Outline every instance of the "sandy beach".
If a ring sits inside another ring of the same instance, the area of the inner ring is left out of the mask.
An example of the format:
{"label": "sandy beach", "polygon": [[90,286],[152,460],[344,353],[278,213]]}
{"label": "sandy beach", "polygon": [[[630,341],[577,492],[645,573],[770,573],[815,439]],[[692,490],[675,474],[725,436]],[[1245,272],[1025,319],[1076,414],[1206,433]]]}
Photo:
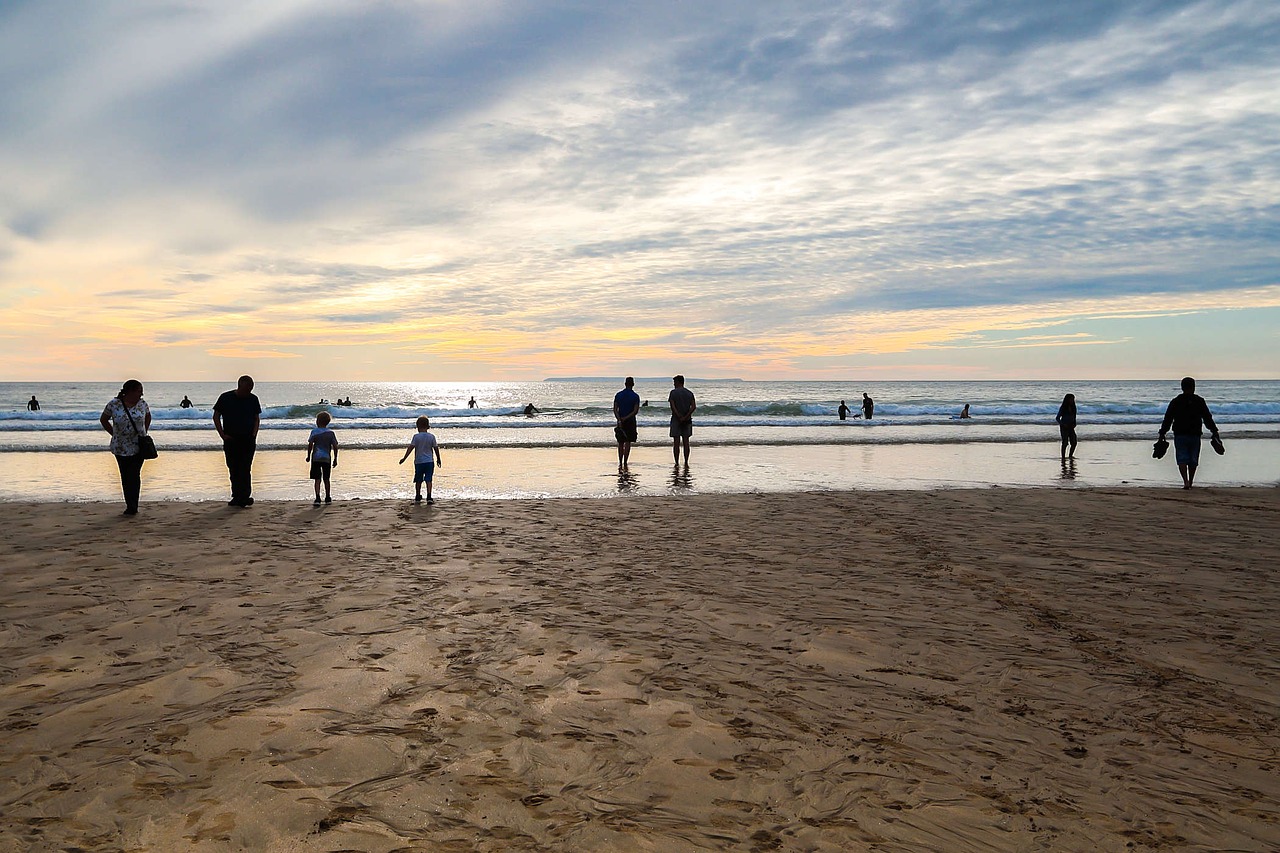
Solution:
{"label": "sandy beach", "polygon": [[166,851],[775,850],[1273,850],[1280,847],[1280,489],[1148,488],[840,492],[502,501],[274,503],[238,511],[217,503],[147,503],[137,519],[120,518],[120,504],[4,504],[0,582],[0,850]]}

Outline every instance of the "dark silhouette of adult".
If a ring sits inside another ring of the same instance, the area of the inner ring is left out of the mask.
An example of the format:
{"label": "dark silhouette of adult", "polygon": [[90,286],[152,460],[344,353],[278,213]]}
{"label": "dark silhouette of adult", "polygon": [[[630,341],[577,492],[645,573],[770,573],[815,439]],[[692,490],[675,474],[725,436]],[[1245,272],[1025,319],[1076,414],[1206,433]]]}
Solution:
{"label": "dark silhouette of adult", "polygon": [[1202,424],[1209,428],[1216,450],[1221,448],[1219,432],[1205,400],[1195,393],[1195,380],[1191,377],[1186,377],[1181,380],[1182,393],[1169,402],[1157,437],[1163,440],[1171,427],[1174,435],[1175,458],[1185,489],[1192,489],[1199,460],[1201,446]]}
{"label": "dark silhouette of adult", "polygon": [[473,409],[477,407],[477,402],[473,395],[471,396],[468,402],[468,408]]}
{"label": "dark silhouette of adult", "polygon": [[123,495],[126,505],[123,515],[132,516],[137,514],[140,497],[140,474],[144,461],[139,439],[147,434],[152,418],[148,405],[142,398],[144,390],[143,385],[139,380],[131,379],[124,383],[119,393],[105,407],[100,417],[101,426],[112,436],[110,448],[118,464]]}
{"label": "dark silhouette of adult", "polygon": [[848,413],[852,410],[846,405],[846,401],[842,399],[838,408],[838,416],[839,420],[844,421],[847,419]]}
{"label": "dark silhouette of adult", "polygon": [[31,399],[27,402],[27,409],[30,411],[40,411],[40,404],[35,395],[32,395]]}
{"label": "dark silhouette of adult", "polygon": [[185,409],[192,408],[194,404],[192,402],[187,395],[184,395],[183,399],[180,403],[180,408]]}
{"label": "dark silhouette of adult", "polygon": [[1055,418],[1060,428],[1061,446],[1061,454],[1064,459],[1068,458],[1068,445],[1070,445],[1070,458],[1074,459],[1074,454],[1077,444],[1076,428],[1077,416],[1077,409],[1074,394],[1066,393]]}
{"label": "dark silhouette of adult", "polygon": [[638,394],[633,390],[634,378],[629,376],[624,379],[624,388],[616,394],[613,403],[613,413],[616,421],[615,432],[618,448],[619,467],[624,467],[628,464],[631,445],[638,439],[637,416],[641,401]]}
{"label": "dark silhouette of adult", "polygon": [[692,416],[697,407],[694,392],[684,387],[685,379],[683,375],[675,375],[673,379],[673,387],[668,400],[672,414],[669,433],[673,441],[672,447],[674,460],[679,463],[681,446],[683,446],[684,462],[688,463],[690,452],[690,440],[693,429]]}
{"label": "dark silhouette of adult", "polygon": [[532,417],[536,414],[540,412],[540,410],[536,408],[531,401],[524,409],[524,414],[528,417]]}
{"label": "dark silhouette of adult", "polygon": [[864,419],[869,420],[873,418],[874,402],[865,391],[863,395],[862,405],[863,415]]}
{"label": "dark silhouette of adult", "polygon": [[254,381],[249,375],[239,377],[236,390],[222,393],[213,407],[213,419],[215,428],[223,441],[224,454],[229,473],[231,492],[230,506],[246,507],[253,505],[251,472],[253,459],[256,449],[256,438],[260,425],[261,406],[259,400],[252,392]]}

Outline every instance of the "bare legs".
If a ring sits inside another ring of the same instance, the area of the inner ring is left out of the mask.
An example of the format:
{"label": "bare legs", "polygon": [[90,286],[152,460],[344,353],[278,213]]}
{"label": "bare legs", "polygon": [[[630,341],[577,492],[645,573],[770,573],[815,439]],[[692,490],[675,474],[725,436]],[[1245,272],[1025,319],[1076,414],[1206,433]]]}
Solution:
{"label": "bare legs", "polygon": [[680,460],[680,454],[681,446],[683,443],[683,451],[684,461],[687,465],[690,452],[689,437],[681,437],[673,438],[673,460],[678,463]]}

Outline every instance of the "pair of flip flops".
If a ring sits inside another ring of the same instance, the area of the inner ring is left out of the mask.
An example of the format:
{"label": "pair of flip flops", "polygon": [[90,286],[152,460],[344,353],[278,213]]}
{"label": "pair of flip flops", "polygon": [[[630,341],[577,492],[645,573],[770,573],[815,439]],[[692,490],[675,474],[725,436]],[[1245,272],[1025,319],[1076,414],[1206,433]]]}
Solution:
{"label": "pair of flip flops", "polygon": [[1219,436],[1214,435],[1212,438],[1210,444],[1217,455],[1225,455],[1225,447]]}
{"label": "pair of flip flops", "polygon": [[1154,443],[1153,448],[1152,457],[1156,459],[1162,459],[1166,454],[1170,443],[1165,438],[1160,438]]}

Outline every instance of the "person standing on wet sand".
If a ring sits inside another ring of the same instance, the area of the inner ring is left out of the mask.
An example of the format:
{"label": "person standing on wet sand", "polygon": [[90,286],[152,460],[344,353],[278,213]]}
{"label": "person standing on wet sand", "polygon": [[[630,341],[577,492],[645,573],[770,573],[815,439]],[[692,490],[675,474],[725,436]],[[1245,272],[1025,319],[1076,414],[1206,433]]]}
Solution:
{"label": "person standing on wet sand", "polygon": [[863,395],[862,406],[864,419],[869,420],[873,418],[874,402],[865,391]]}
{"label": "person standing on wet sand", "polygon": [[1191,377],[1184,377],[1181,382],[1182,393],[1169,403],[1159,431],[1159,439],[1163,440],[1171,426],[1173,431],[1176,463],[1183,480],[1183,489],[1192,489],[1201,447],[1202,423],[1209,427],[1216,451],[1222,452],[1219,431],[1204,399],[1195,393],[1195,380]]}
{"label": "person standing on wet sand", "polygon": [[690,440],[693,429],[692,416],[697,407],[694,393],[684,386],[684,375],[675,375],[673,379],[674,388],[669,394],[669,403],[672,413],[669,433],[673,440],[673,458],[679,464],[681,445],[683,445],[684,463],[688,463],[690,452]]}
{"label": "person standing on wet sand", "polygon": [[1074,394],[1069,393],[1065,395],[1055,418],[1060,427],[1061,445],[1061,455],[1064,460],[1068,458],[1067,448],[1070,444],[1070,458],[1074,459],[1074,454],[1077,444],[1076,430],[1077,410]]}
{"label": "person standing on wet sand", "polygon": [[223,442],[224,455],[228,469],[232,495],[228,506],[245,507],[253,505],[251,469],[260,425],[261,406],[259,400],[252,392],[254,381],[249,375],[239,377],[236,390],[223,392],[213,407],[213,423]]}
{"label": "person standing on wet sand", "polygon": [[637,442],[638,432],[636,419],[640,405],[640,396],[633,390],[634,382],[633,377],[627,376],[624,382],[625,387],[616,394],[613,403],[613,413],[616,421],[615,432],[618,448],[619,468],[626,467],[629,461],[629,454],[632,443]]}
{"label": "person standing on wet sand", "polygon": [[129,516],[137,515],[140,496],[140,473],[145,460],[139,440],[148,433],[152,418],[148,405],[143,399],[143,385],[139,380],[131,379],[124,383],[119,393],[105,407],[100,417],[101,427],[111,435],[110,449],[117,461],[126,508],[123,514]]}

